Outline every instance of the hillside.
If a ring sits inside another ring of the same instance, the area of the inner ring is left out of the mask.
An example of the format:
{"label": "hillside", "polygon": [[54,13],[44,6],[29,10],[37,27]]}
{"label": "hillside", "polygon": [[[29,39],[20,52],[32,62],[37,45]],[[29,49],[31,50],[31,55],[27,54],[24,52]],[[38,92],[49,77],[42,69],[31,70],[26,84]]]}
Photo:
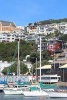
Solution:
{"label": "hillside", "polygon": [[51,19],[42,21],[36,22],[33,24],[42,25],[55,23],[67,22],[67,18],[62,18],[64,19]]}

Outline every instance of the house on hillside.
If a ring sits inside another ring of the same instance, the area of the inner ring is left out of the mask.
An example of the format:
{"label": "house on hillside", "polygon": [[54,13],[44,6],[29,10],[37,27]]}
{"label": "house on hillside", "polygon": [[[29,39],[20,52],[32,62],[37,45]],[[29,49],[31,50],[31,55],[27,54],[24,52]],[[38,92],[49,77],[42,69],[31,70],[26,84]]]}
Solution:
{"label": "house on hillside", "polygon": [[0,33],[2,33],[6,32],[6,33],[15,31],[17,29],[15,24],[13,22],[5,21],[0,20]]}
{"label": "house on hillside", "polygon": [[62,48],[62,41],[58,40],[50,40],[52,41],[48,41],[47,44],[47,51],[49,51],[51,53],[57,52],[61,52]]}

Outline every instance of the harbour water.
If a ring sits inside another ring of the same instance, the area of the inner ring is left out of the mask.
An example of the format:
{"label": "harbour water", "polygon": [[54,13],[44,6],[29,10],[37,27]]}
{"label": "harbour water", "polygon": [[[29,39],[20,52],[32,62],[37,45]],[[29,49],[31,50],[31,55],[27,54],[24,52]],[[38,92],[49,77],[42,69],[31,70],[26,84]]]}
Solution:
{"label": "harbour water", "polygon": [[0,93],[0,100],[67,100],[67,98],[56,98],[44,97],[25,97],[22,95],[5,95],[4,93]]}

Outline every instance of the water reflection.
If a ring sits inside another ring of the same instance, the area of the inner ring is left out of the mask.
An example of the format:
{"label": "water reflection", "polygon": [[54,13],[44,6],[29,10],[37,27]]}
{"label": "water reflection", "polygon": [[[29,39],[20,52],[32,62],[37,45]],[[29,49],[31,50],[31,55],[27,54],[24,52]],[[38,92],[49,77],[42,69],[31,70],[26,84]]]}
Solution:
{"label": "water reflection", "polygon": [[5,93],[2,99],[3,100],[50,100],[50,98],[48,97],[43,96],[41,97],[26,97],[22,95],[5,95]]}
{"label": "water reflection", "polygon": [[0,100],[67,100],[67,98],[52,98],[43,96],[41,97],[25,97],[22,95],[5,95],[4,93],[0,93]]}

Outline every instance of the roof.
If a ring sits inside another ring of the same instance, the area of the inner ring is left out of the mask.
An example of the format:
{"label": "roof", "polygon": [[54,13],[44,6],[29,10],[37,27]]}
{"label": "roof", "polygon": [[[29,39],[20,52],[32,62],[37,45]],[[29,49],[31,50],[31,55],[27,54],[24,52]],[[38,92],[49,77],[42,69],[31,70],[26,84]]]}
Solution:
{"label": "roof", "polygon": [[16,27],[14,23],[12,22],[4,21],[0,20],[0,22],[1,22],[3,26],[9,26],[10,24],[14,27]]}
{"label": "roof", "polygon": [[[42,66],[41,69],[51,69],[51,65],[44,65],[46,66]],[[39,69],[40,69],[40,67],[36,68]]]}
{"label": "roof", "polygon": [[54,62],[57,63],[62,64],[66,64],[67,63],[67,59],[66,61],[65,58],[63,59],[59,59],[56,61]]}
{"label": "roof", "polygon": [[59,67],[60,68],[67,68],[67,64],[64,65]]}

